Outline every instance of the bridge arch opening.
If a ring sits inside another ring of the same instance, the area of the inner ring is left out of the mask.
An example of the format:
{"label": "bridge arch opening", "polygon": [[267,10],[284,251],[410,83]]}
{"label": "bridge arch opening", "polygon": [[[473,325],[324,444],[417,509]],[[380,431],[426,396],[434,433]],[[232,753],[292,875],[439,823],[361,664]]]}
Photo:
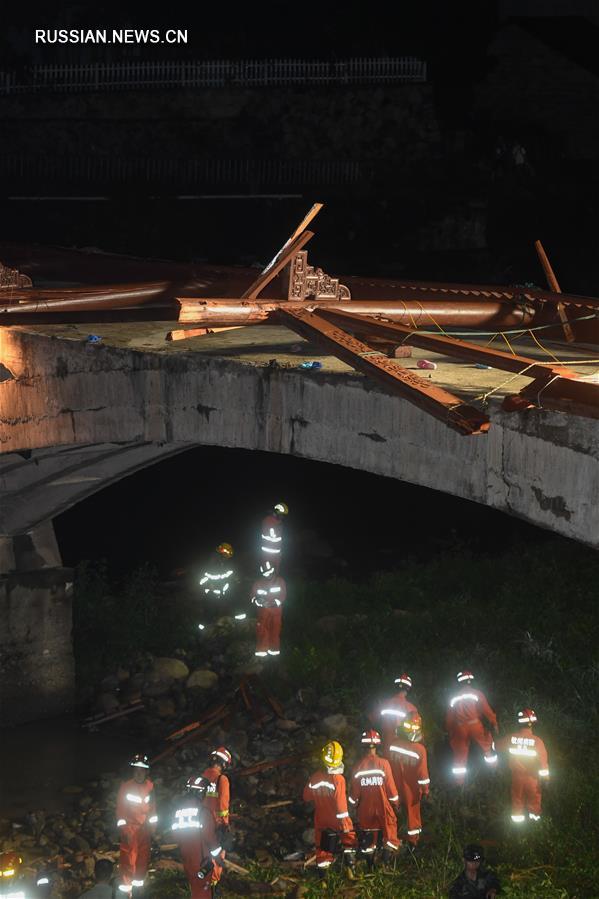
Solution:
{"label": "bridge arch opening", "polygon": [[259,518],[271,504],[281,499],[288,503],[293,565],[301,571],[304,548],[311,547],[320,559],[319,570],[346,564],[358,573],[396,567],[409,555],[425,558],[454,544],[468,544],[472,551],[497,552],[514,543],[548,540],[550,534],[535,526],[477,503],[414,484],[337,465],[277,453],[198,445],[157,460],[86,497],[53,520],[64,565],[74,566],[84,559],[110,558],[116,569],[125,571],[152,559],[162,575],[198,560],[222,539],[234,543],[242,553],[252,553]]}

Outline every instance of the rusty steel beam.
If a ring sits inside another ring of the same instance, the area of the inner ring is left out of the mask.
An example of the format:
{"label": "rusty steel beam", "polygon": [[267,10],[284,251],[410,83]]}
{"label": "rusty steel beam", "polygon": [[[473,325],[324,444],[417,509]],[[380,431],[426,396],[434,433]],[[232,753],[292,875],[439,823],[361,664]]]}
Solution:
{"label": "rusty steel beam", "polygon": [[191,298],[179,297],[180,310],[178,322],[201,325],[209,328],[266,323],[270,315],[278,310],[299,311],[303,309],[328,308],[363,315],[383,315],[388,319],[408,325],[433,326],[436,322],[446,328],[481,328],[498,330],[522,327],[527,328],[532,324],[533,313],[504,303],[480,301],[466,303],[441,301],[429,302],[407,302],[391,300],[382,301],[352,300],[340,303],[335,301],[299,302],[284,300],[233,300],[226,298]]}
{"label": "rusty steel beam", "polygon": [[279,309],[276,316],[277,320],[300,335],[321,345],[329,352],[356,369],[391,388],[395,392],[417,406],[445,423],[463,435],[484,434],[489,428],[489,418],[480,411],[426,379],[420,377],[387,358],[383,353],[376,351],[318,315],[305,309],[295,311]]}
{"label": "rusty steel beam", "polygon": [[134,307],[138,308],[147,304],[164,302],[166,298],[171,299],[181,289],[181,285],[175,285],[168,282],[151,283],[130,285],[108,285],[102,288],[28,289],[24,291],[12,291],[10,297],[0,297],[0,323],[4,315],[15,314],[23,315],[30,314],[84,312]]}
{"label": "rusty steel beam", "polygon": [[325,205],[317,202],[313,205],[283,246],[258,277],[242,295],[243,299],[255,299],[264,289],[293,258],[315,234],[306,230],[308,226]]}
{"label": "rusty steel beam", "polygon": [[301,251],[314,235],[312,231],[302,231],[293,241],[289,246],[285,245],[282,249],[263,271],[260,275],[245,291],[242,295],[242,299],[255,300],[258,296],[274,279],[285,266],[289,264],[296,254]]}
{"label": "rusty steel beam", "polygon": [[[556,277],[540,240],[535,240],[535,248],[545,274],[550,290],[557,294],[562,292]],[[575,338],[574,333],[566,315],[564,304],[561,302],[556,302],[556,308],[567,342],[574,342]]]}
{"label": "rusty steel beam", "polygon": [[533,407],[544,408],[568,412],[594,418],[599,418],[599,384],[579,378],[575,379],[567,379],[557,376],[549,381],[540,378],[536,379],[517,394],[505,397],[503,405],[504,411],[524,411]]}
{"label": "rusty steel beam", "polygon": [[599,298],[560,293],[535,287],[512,285],[465,284],[437,282],[421,282],[404,280],[356,277],[342,275],[342,280],[350,289],[353,297],[360,298],[364,295],[371,299],[395,299],[452,300],[489,299],[514,304],[526,303],[551,305],[561,303],[597,309],[599,308]]}
{"label": "rusty steel beam", "polygon": [[360,335],[367,343],[370,335],[396,341],[402,345],[409,344],[445,355],[477,363],[487,364],[495,368],[532,378],[539,378],[548,380],[556,375],[566,378],[577,378],[576,374],[570,371],[567,367],[556,364],[544,365],[532,358],[477,345],[470,342],[438,335],[428,335],[396,323],[386,322],[367,316],[359,316],[345,312],[335,311],[319,307],[316,312],[331,323]]}

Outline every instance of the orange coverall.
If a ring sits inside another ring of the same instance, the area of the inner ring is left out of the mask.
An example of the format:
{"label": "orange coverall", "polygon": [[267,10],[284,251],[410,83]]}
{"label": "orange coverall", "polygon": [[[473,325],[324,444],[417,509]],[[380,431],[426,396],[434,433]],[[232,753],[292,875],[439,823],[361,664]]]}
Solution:
{"label": "orange coverall", "polygon": [[348,850],[354,849],[356,845],[356,839],[352,821],[349,815],[347,804],[345,777],[340,773],[329,774],[321,768],[310,777],[303,791],[303,801],[315,803],[314,819],[315,839],[317,862],[318,867],[326,867],[332,863],[334,856],[329,852],[322,851],[320,847],[322,831],[328,829],[340,832],[342,845]]}
{"label": "orange coverall", "polygon": [[397,803],[399,797],[389,761],[369,752],[358,764],[354,770],[350,785],[349,805],[357,806],[358,823],[362,829],[376,828],[382,831],[386,847],[396,850],[400,844],[397,833],[397,819],[391,803]]}
{"label": "orange coverall", "polygon": [[391,768],[398,790],[401,804],[405,807],[407,815],[407,832],[408,840],[413,846],[418,843],[422,829],[420,802],[423,795],[428,795],[430,782],[427,761],[427,750],[422,744],[396,737],[390,748]]}
{"label": "orange coverall", "polygon": [[273,514],[269,514],[262,520],[261,527],[260,560],[263,563],[267,561],[271,563],[275,570],[275,574],[278,574],[282,552],[282,523],[280,518]]}
{"label": "orange coverall", "polygon": [[256,654],[276,656],[280,654],[280,638],[282,623],[282,607],[286,597],[286,584],[283,578],[276,575],[269,578],[260,578],[253,584],[251,600],[257,607],[256,638]]}
{"label": "orange coverall", "polygon": [[392,697],[384,701],[381,705],[379,710],[380,722],[380,730],[382,739],[383,753],[386,758],[389,758],[389,746],[395,741],[395,736],[396,728],[400,726],[407,715],[411,713],[418,713],[418,708],[406,698],[406,692],[402,689]]}
{"label": "orange coverall", "polygon": [[492,728],[497,730],[497,721],[495,713],[489,704],[484,693],[467,685],[457,691],[451,700],[446,716],[446,727],[454,758],[453,774],[456,783],[463,784],[467,770],[467,761],[471,742],[475,740],[484,752],[485,762],[496,765],[497,757],[493,750],[493,742],[491,734],[481,719],[485,717]]}
{"label": "orange coverall", "polygon": [[[191,891],[191,899],[207,899],[212,896],[212,888],[220,879],[222,872],[220,844],[214,834],[214,822],[210,812],[197,797],[188,794],[181,798],[174,813],[171,828],[172,835],[179,847],[185,872]],[[198,873],[207,861],[211,863],[212,870],[202,878],[198,878]]]}
{"label": "orange coverall", "polygon": [[147,871],[150,858],[151,840],[156,828],[157,817],[152,780],[146,779],[141,785],[132,778],[121,784],[117,798],[117,820],[120,842],[120,854],[119,869],[121,885],[128,888],[120,892],[130,892],[134,886],[142,887]]}
{"label": "orange coverall", "polygon": [[[217,842],[219,838],[217,832],[217,828],[222,825],[228,827],[229,823],[230,783],[228,777],[220,772],[216,767],[210,767],[204,770],[202,776],[210,781],[210,782],[203,805],[211,814],[213,823],[213,829],[211,834]],[[225,853],[223,849],[222,858],[224,859]]]}
{"label": "orange coverall", "polygon": [[541,781],[547,779],[549,775],[547,750],[542,739],[534,735],[530,727],[525,726],[499,741],[498,748],[508,753],[508,760],[512,778],[511,789],[512,820],[516,823],[522,823],[526,818],[536,821],[541,817]]}

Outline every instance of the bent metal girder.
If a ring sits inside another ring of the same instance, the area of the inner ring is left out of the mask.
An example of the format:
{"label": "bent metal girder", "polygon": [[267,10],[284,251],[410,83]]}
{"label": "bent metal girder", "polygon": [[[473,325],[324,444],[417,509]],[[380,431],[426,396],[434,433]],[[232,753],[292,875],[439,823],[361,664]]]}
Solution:
{"label": "bent metal girder", "polygon": [[464,435],[482,434],[488,431],[490,424],[488,416],[437,385],[405,369],[387,357],[329,322],[321,316],[306,309],[291,311],[280,307],[275,319],[300,335],[321,345],[327,350],[354,368],[383,382],[395,392]]}
{"label": "bent metal girder", "polygon": [[361,336],[367,341],[371,337],[383,338],[403,344],[408,344],[444,355],[491,366],[498,369],[546,381],[556,377],[573,379],[577,377],[571,370],[558,364],[545,365],[532,358],[487,347],[479,346],[470,342],[440,335],[428,335],[398,323],[386,321],[368,316],[361,316],[342,311],[318,307],[316,313],[332,323]]}

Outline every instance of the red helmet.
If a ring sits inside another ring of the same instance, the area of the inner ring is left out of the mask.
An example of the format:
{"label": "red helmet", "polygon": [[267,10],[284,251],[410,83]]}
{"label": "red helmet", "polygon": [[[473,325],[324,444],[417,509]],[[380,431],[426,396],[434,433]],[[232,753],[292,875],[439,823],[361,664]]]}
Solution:
{"label": "red helmet", "polygon": [[373,729],[369,729],[362,734],[361,743],[371,745],[376,745],[381,743],[381,739],[380,735],[377,731]]}
{"label": "red helmet", "polygon": [[536,714],[533,710],[529,708],[525,708],[517,713],[517,719],[519,724],[533,724],[537,722],[537,718]]}
{"label": "red helmet", "polygon": [[130,761],[130,766],[134,767],[138,767],[146,769],[150,768],[148,757],[145,755],[137,753]]}
{"label": "red helmet", "polygon": [[411,689],[412,685],[412,680],[410,676],[406,673],[402,673],[399,677],[395,679],[395,683],[406,688],[407,689]]}
{"label": "red helmet", "polygon": [[459,672],[456,676],[458,683],[470,683],[474,679],[474,675],[468,669],[463,671]]}
{"label": "red helmet", "polygon": [[219,764],[223,769],[232,765],[232,755],[225,747],[221,746],[211,752],[211,758],[215,764]]}

